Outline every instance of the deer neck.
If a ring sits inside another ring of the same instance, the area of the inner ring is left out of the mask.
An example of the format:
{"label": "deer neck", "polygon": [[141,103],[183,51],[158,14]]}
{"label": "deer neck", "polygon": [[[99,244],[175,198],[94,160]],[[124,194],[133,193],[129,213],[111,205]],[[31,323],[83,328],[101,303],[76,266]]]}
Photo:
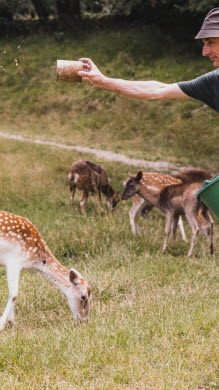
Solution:
{"label": "deer neck", "polygon": [[108,197],[109,197],[113,196],[114,192],[114,191],[110,185],[108,184],[109,185],[101,186],[102,193]]}
{"label": "deer neck", "polygon": [[42,263],[36,265],[36,267],[46,279],[50,281],[58,287],[65,296],[66,296],[68,291],[71,284],[69,280],[69,271],[58,262],[52,254],[53,253],[49,252],[47,259],[42,261]]}
{"label": "deer neck", "polygon": [[141,186],[140,187],[138,191],[138,195],[146,200],[153,205],[156,206],[158,202],[159,198],[160,191],[159,190],[155,191],[154,188],[152,191],[150,188],[146,189],[145,187]]}

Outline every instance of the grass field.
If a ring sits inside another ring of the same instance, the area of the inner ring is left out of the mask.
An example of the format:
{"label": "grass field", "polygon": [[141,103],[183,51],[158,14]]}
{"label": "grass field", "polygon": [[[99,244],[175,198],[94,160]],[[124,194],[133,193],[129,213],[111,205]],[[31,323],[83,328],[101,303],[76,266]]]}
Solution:
{"label": "grass field", "polygon": [[[65,299],[55,287],[34,272],[24,272],[20,279],[20,289],[16,307],[17,325],[13,328],[8,327],[0,334],[0,390],[7,390],[115,390],[219,390],[218,366],[219,362],[218,329],[219,318],[218,255],[219,224],[215,221],[215,255],[209,256],[206,240],[200,235],[192,258],[186,258],[188,244],[183,243],[178,232],[176,248],[170,244],[166,255],[160,253],[164,227],[164,217],[155,209],[146,220],[140,220],[142,234],[135,237],[131,233],[128,216],[131,202],[119,203],[113,214],[99,212],[96,198],[91,196],[88,205],[88,218],[71,208],[67,177],[72,162],[85,158],[104,165],[111,179],[112,186],[118,191],[122,192],[122,182],[134,168],[123,164],[98,160],[92,156],[44,145],[27,144],[1,138],[0,159],[1,165],[0,208],[26,217],[36,225],[53,253],[67,268],[74,267],[87,277],[93,287],[93,302],[90,320],[87,324],[76,324]],[[219,138],[217,114],[209,109],[191,112],[203,104],[194,100],[158,103],[134,101],[93,89],[88,85],[55,83],[55,62],[57,58],[76,59],[85,55],[94,59],[103,71],[112,76],[136,79],[156,79],[169,82],[186,79],[210,70],[208,62],[176,44],[172,38],[162,36],[158,31],[134,27],[127,29],[104,30],[90,33],[86,32],[73,36],[35,37],[19,38],[9,41],[1,39],[1,79],[0,131],[72,145],[80,145],[123,153],[130,157],[156,161],[160,159],[184,165],[200,166],[216,174],[219,169],[218,146]],[[0,311],[4,309],[8,295],[5,270],[0,268],[1,291],[0,298]],[[187,236],[192,233],[185,222]],[[79,193],[75,200],[78,207]]]}

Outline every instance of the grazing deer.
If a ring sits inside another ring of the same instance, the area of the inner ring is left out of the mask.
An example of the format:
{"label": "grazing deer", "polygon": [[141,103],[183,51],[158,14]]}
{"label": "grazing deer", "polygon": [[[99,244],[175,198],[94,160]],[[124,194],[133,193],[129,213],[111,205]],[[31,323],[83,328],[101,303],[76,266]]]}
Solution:
{"label": "grazing deer", "polygon": [[15,321],[14,309],[15,303],[18,293],[19,276],[22,269],[34,269],[41,272],[43,276],[55,284],[67,298],[71,310],[75,318],[80,321],[86,320],[88,316],[90,308],[91,293],[91,289],[86,280],[79,272],[72,268],[70,271],[65,268],[57,261],[48,248],[46,244],[36,228],[30,221],[23,217],[6,212],[0,211],[0,264],[6,267],[9,292],[9,298],[7,304],[0,320],[0,331],[4,330],[7,321],[13,325]]}
{"label": "grazing deer", "polygon": [[89,161],[84,160],[80,160],[72,165],[71,169],[68,176],[71,194],[72,204],[73,204],[76,188],[83,191],[80,203],[82,213],[86,215],[86,203],[88,198],[89,192],[99,193],[98,194],[102,211],[103,209],[101,197],[102,192],[106,197],[108,207],[111,212],[119,201],[119,195],[113,189],[110,184],[110,181],[104,168]]}
{"label": "grazing deer", "polygon": [[[149,212],[154,206],[149,204],[144,198],[142,198],[136,194],[132,198],[133,203],[131,208],[129,212],[130,224],[134,234],[141,232],[139,226],[137,222],[139,215],[146,216]],[[202,182],[205,180],[209,180],[213,177],[206,171],[198,169],[193,169],[189,170],[186,170],[170,176],[181,181],[183,183]],[[187,241],[183,225],[182,219],[180,216],[178,224],[183,239],[186,243]],[[143,172],[143,176],[151,179],[153,173],[149,172]],[[159,184],[159,186],[164,178],[164,181],[167,175],[157,174],[160,175],[161,182]],[[162,186],[159,187],[161,191],[166,185],[165,181]],[[171,183],[175,185],[175,182]]]}
{"label": "grazing deer", "polygon": [[159,180],[155,174],[154,181],[152,180],[149,186],[147,179],[141,171],[135,176],[130,176],[130,179],[126,182],[124,191],[121,198],[125,200],[137,194],[144,199],[150,204],[159,208],[166,215],[165,237],[162,250],[164,252],[167,247],[167,243],[171,227],[172,225],[173,239],[175,243],[175,235],[178,222],[179,216],[185,214],[193,232],[191,244],[188,254],[188,257],[192,255],[193,249],[198,233],[200,227],[203,233],[203,234],[209,238],[210,244],[210,253],[213,254],[213,221],[209,211],[205,205],[201,201],[196,198],[197,191],[202,187],[201,183],[182,184],[167,185],[161,190],[153,193],[149,190]]}

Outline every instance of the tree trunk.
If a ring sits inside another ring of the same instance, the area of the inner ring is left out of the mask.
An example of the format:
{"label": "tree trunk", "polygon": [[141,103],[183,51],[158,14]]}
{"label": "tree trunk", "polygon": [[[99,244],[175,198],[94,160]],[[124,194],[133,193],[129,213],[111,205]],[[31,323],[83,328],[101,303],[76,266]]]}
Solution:
{"label": "tree trunk", "polygon": [[32,2],[36,11],[37,15],[38,15],[39,19],[43,20],[47,20],[48,18],[48,11],[44,5],[42,0],[32,0]]}

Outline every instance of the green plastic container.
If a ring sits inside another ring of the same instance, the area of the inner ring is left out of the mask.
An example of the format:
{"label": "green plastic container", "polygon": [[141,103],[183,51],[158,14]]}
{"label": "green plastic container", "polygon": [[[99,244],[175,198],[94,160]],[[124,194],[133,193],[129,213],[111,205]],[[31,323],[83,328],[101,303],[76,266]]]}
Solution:
{"label": "green plastic container", "polygon": [[196,194],[197,198],[202,200],[205,205],[211,210],[213,214],[219,218],[219,174],[211,180],[208,180],[204,181],[203,186]]}

